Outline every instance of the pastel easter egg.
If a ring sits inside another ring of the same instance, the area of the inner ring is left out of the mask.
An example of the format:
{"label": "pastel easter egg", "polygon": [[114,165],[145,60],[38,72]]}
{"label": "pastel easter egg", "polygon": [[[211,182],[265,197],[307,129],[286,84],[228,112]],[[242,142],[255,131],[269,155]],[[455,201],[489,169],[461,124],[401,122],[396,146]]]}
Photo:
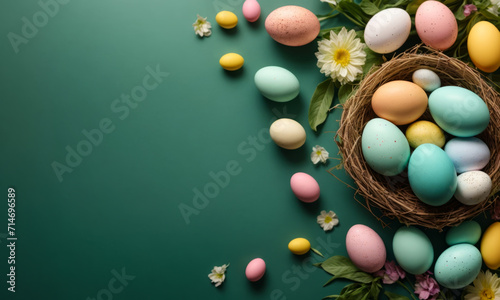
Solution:
{"label": "pastel easter egg", "polygon": [[292,150],[296,149],[302,146],[305,142],[306,138],[306,134],[305,130],[300,123],[294,120],[286,118],[281,118],[272,123],[270,127],[270,135],[273,141],[279,146],[285,149]]}
{"label": "pastel easter egg", "polygon": [[267,16],[265,23],[266,30],[273,39],[279,43],[289,46],[301,46],[310,43],[318,36],[320,29],[320,24],[318,19],[314,13],[307,9],[299,6],[291,5],[287,5],[276,9]]}
{"label": "pastel easter egg", "polygon": [[432,244],[430,240],[422,231],[415,227],[411,226],[409,227],[401,227],[396,232],[393,239],[393,250],[396,260],[401,267],[407,272],[415,275],[424,273],[431,267],[434,257],[434,252]]}
{"label": "pastel easter egg", "polygon": [[227,53],[220,58],[219,63],[223,69],[227,70],[228,71],[235,71],[239,69],[243,66],[244,62],[244,60],[242,56],[236,53]]}
{"label": "pastel easter egg", "polygon": [[465,243],[469,244],[474,245],[478,242],[481,236],[481,228],[478,222],[471,220],[462,222],[460,225],[450,228],[446,234],[446,243],[451,246],[457,244]]}
{"label": "pastel easter egg", "polygon": [[268,66],[262,68],[257,71],[254,77],[254,81],[256,86],[263,96],[271,100],[278,102],[286,102],[294,99],[300,93],[300,85],[296,76],[288,70],[284,68],[276,66]]}
{"label": "pastel easter egg", "polygon": [[360,224],[358,224],[351,227],[347,233],[346,238],[346,248],[349,257],[356,267],[365,272],[370,273],[376,272],[384,266],[386,258],[386,249],[383,241],[379,235],[372,229],[367,226]]}
{"label": "pastel easter egg", "polygon": [[362,135],[362,150],[363,156],[369,166],[375,171],[383,175],[390,176],[396,175],[402,172],[407,166],[410,155],[410,148],[406,138],[399,128],[387,120],[379,118],[376,118],[369,121],[364,127]]}
{"label": "pastel easter egg", "polygon": [[371,105],[376,115],[389,121],[397,125],[402,125],[411,123],[418,119],[426,110],[428,102],[427,94],[422,88],[410,81],[396,80],[385,83],[376,90],[372,97]]}
{"label": "pastel easter egg", "polygon": [[415,195],[423,202],[432,206],[439,206],[448,202],[453,196],[456,190],[457,184],[457,175],[453,163],[442,149],[433,144],[422,144],[414,150],[410,158],[408,166],[408,175],[410,186]]}
{"label": "pastel easter egg", "polygon": [[473,26],[470,31],[467,40],[467,47],[470,58],[476,67],[481,70],[488,73],[495,72],[500,66],[500,31],[491,23],[487,21],[480,21]]}
{"label": "pastel easter egg", "polygon": [[216,21],[222,28],[227,29],[231,29],[237,26],[238,20],[237,16],[232,12],[228,11],[220,11],[216,16]]}
{"label": "pastel easter egg", "polygon": [[250,22],[254,22],[258,20],[260,16],[261,12],[261,7],[257,0],[246,0],[243,5],[242,10],[242,12],[246,20]]}
{"label": "pastel easter egg", "polygon": [[311,247],[311,246],[310,242],[306,239],[302,238],[296,238],[291,241],[288,245],[289,250],[294,254],[298,255],[302,255],[308,253]]}
{"label": "pastel easter egg", "polygon": [[482,257],[487,267],[493,270],[497,270],[500,266],[500,222],[495,222],[489,226],[484,233],[482,237],[480,246],[481,252]]}
{"label": "pastel easter egg", "polygon": [[452,161],[458,174],[461,173],[471,171],[480,170],[488,164],[491,154],[488,146],[481,139],[474,137],[468,137],[464,138],[453,138],[447,142],[444,149],[446,153]]}
{"label": "pastel easter egg", "polygon": [[456,41],[458,33],[458,25],[455,17],[452,11],[444,4],[438,1],[424,1],[418,8],[415,15],[415,25],[417,33],[423,43],[438,50],[445,50],[451,47]]}
{"label": "pastel easter egg", "polygon": [[412,81],[416,84],[422,88],[427,92],[431,92],[440,87],[441,85],[441,81],[438,75],[434,72],[428,69],[417,69],[412,75]]}
{"label": "pastel easter egg", "polygon": [[450,247],[444,251],[442,253],[438,258],[435,264],[434,273],[437,282],[443,286],[452,289],[460,289],[472,283],[479,273],[481,269],[482,263],[481,253],[479,251],[476,247],[470,244],[458,244]]}
{"label": "pastel easter egg", "polygon": [[409,14],[405,10],[398,8],[388,8],[376,13],[368,22],[364,31],[364,38],[366,44],[372,51],[383,54],[393,52],[402,46],[408,38],[411,30],[411,19]]}
{"label": "pastel easter egg", "polygon": [[409,143],[412,148],[416,148],[421,145],[427,143],[433,144],[439,147],[443,147],[445,144],[445,136],[443,130],[433,123],[429,121],[423,120],[415,122],[408,126],[406,130],[405,135]]}
{"label": "pastel easter egg", "polygon": [[290,185],[293,192],[298,199],[306,203],[310,203],[315,201],[319,198],[320,194],[320,188],[318,183],[313,177],[308,174],[301,172],[297,172],[291,177],[290,181]]}
{"label": "pastel easter egg", "polygon": [[[469,137],[474,136],[482,132],[489,125],[490,116],[488,108],[485,102],[475,93],[467,89],[456,86],[445,86],[437,89],[430,94],[428,103],[430,112],[435,122],[445,131],[457,137]],[[438,2],[436,1],[427,1],[430,2]]]}
{"label": "pastel easter egg", "polygon": [[462,203],[466,205],[475,205],[481,203],[487,199],[490,194],[492,187],[492,181],[490,177],[487,173],[480,171],[471,171],[460,174],[457,179],[457,187],[456,191],[454,195],[457,200]]}
{"label": "pastel easter egg", "polygon": [[266,269],[266,265],[264,260],[260,258],[256,258],[251,261],[248,264],[245,271],[245,274],[248,280],[254,282],[259,280],[264,276]]}

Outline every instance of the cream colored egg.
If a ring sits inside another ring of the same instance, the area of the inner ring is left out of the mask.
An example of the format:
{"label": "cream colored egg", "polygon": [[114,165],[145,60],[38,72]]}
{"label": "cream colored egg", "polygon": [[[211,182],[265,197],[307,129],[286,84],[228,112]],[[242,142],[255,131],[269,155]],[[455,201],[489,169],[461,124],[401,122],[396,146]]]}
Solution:
{"label": "cream colored egg", "polygon": [[281,118],[272,123],[270,127],[270,135],[273,141],[279,146],[285,149],[292,150],[296,149],[300,147],[305,143],[306,137],[306,133],[304,129],[301,124],[294,120],[286,118]]}
{"label": "cream colored egg", "polygon": [[475,205],[480,203],[487,199],[491,191],[492,185],[491,179],[487,173],[480,171],[470,171],[460,174],[457,178],[457,187],[456,191],[454,195],[457,200],[466,205]]}
{"label": "cream colored egg", "polygon": [[385,53],[389,53],[395,51],[403,45],[409,36],[411,28],[411,19],[409,14],[405,10],[398,8],[389,8],[381,11],[376,14],[370,19],[365,28],[364,37],[366,44],[369,48],[375,52],[384,54]]}

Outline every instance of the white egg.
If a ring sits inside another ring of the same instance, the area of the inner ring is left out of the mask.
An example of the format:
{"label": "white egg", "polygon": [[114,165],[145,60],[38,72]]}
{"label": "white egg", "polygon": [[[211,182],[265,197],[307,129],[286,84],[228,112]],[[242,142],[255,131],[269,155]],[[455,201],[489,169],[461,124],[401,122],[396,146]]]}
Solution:
{"label": "white egg", "polygon": [[405,10],[398,8],[389,8],[381,11],[376,14],[370,19],[365,28],[364,35],[365,42],[368,47],[375,52],[383,54],[393,52],[403,45],[408,38],[411,28],[411,19],[409,15]]}
{"label": "white egg", "polygon": [[430,70],[426,69],[419,69],[414,72],[412,76],[412,81],[423,89],[427,92],[431,92],[435,90],[441,86],[441,81],[438,75],[434,72]]}
{"label": "white egg", "polygon": [[491,179],[487,173],[480,171],[471,171],[460,174],[457,178],[457,187],[456,191],[454,195],[457,200],[462,203],[466,205],[475,205],[480,203],[487,199],[491,191],[492,185]]}

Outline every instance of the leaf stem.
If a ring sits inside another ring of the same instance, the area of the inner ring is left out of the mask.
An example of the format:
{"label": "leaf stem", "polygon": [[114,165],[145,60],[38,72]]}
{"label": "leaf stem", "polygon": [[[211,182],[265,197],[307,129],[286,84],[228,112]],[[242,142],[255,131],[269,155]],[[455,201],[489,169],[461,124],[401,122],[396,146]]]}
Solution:
{"label": "leaf stem", "polygon": [[328,19],[333,18],[339,15],[340,13],[338,12],[327,16],[319,17],[318,19],[320,22]]}
{"label": "leaf stem", "polygon": [[[413,294],[413,293],[407,286],[407,285],[402,282],[398,280],[397,283],[401,286],[409,293],[413,300],[417,300]],[[408,281],[411,286],[411,281],[410,283],[407,277],[407,279]]]}

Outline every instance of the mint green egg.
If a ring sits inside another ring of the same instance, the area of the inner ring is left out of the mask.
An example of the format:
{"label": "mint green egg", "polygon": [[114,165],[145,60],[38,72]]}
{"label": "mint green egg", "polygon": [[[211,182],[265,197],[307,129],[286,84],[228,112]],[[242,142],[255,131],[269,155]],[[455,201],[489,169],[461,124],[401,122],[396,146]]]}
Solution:
{"label": "mint green egg", "polygon": [[455,227],[450,228],[446,234],[446,243],[451,246],[456,244],[467,243],[472,245],[476,244],[479,240],[481,236],[481,228],[478,222],[470,220],[461,223],[461,224]]}
{"label": "mint green egg", "polygon": [[470,244],[458,244],[450,247],[444,251],[438,258],[435,264],[434,273],[436,280],[445,287],[452,289],[459,289],[471,284],[480,272],[482,265],[482,257],[480,251],[474,246]]}
{"label": "mint green egg", "polygon": [[410,155],[410,149],[409,144],[403,132],[394,124],[382,118],[374,118],[367,123],[364,127],[361,140],[362,146],[362,152],[365,160],[370,167],[375,171],[383,175],[390,176],[397,175],[406,169]]}
{"label": "mint green egg", "polygon": [[257,71],[254,77],[255,84],[263,96],[271,100],[278,102],[286,102],[294,99],[300,93],[300,85],[296,76],[288,70],[284,68],[276,66],[267,66]]}
{"label": "mint green egg", "polygon": [[457,187],[457,175],[453,163],[443,149],[433,144],[422,144],[414,150],[410,158],[408,168],[408,177],[411,188],[415,195],[423,202],[432,206],[441,206],[448,202],[453,196]]}
{"label": "mint green egg", "polygon": [[430,112],[436,123],[445,131],[457,137],[470,137],[478,134],[485,130],[489,123],[490,116],[488,108],[485,102],[475,93],[467,89],[456,86],[444,86],[433,91],[428,98],[428,103]]}
{"label": "mint green egg", "polygon": [[411,227],[401,227],[396,232],[393,239],[393,252],[397,262],[406,272],[416,275],[426,272],[432,265],[434,257],[434,252],[432,244],[430,240],[422,231],[415,227],[409,226]]}

